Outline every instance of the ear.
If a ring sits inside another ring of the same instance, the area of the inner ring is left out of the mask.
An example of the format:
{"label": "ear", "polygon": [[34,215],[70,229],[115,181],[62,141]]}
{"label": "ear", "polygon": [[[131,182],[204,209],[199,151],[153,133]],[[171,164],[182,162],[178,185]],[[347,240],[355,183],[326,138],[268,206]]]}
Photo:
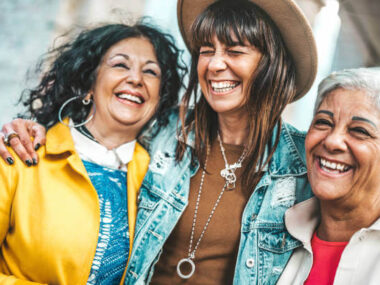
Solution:
{"label": "ear", "polygon": [[93,96],[93,92],[91,89],[86,96],[85,95],[84,100],[91,100]]}
{"label": "ear", "polygon": [[90,92],[82,99],[82,103],[85,105],[89,105],[92,101],[92,93]]}

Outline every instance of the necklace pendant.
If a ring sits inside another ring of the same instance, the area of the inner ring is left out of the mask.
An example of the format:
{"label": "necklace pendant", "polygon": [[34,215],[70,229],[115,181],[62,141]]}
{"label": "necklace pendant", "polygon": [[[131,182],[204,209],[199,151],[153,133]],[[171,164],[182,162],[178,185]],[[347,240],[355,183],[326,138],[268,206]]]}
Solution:
{"label": "necklace pendant", "polygon": [[227,189],[229,190],[233,190],[235,188],[235,184],[237,179],[235,174],[235,170],[237,169],[231,168],[226,167],[225,169],[221,170],[221,175],[225,180],[227,185]]}
{"label": "necklace pendant", "polygon": [[[188,258],[184,258],[179,261],[177,265],[177,274],[183,279],[188,279],[194,274],[195,270],[195,264],[193,260],[189,257]],[[186,274],[184,274],[181,270],[181,265],[185,264],[185,263],[189,264],[191,268],[190,273]]]}
{"label": "necklace pendant", "polygon": [[227,184],[227,190],[234,190],[236,186],[235,182],[229,183],[231,182],[226,182]]}
{"label": "necklace pendant", "polygon": [[220,173],[221,177],[223,177],[225,180],[228,174],[228,169],[226,168],[224,169],[222,169]]}

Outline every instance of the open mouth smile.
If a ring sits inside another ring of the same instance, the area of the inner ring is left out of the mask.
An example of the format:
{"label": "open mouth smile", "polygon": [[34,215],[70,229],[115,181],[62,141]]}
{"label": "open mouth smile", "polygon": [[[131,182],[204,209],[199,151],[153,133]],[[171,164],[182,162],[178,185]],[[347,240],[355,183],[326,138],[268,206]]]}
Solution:
{"label": "open mouth smile", "polygon": [[352,169],[352,166],[343,163],[333,162],[335,161],[330,161],[326,159],[321,157],[317,157],[319,165],[320,168],[325,171],[331,173],[344,173]]}
{"label": "open mouth smile", "polygon": [[210,81],[210,85],[213,92],[216,93],[226,93],[232,90],[241,84],[240,83],[239,81]]}
{"label": "open mouth smile", "polygon": [[121,93],[116,93],[116,96],[121,99],[129,101],[140,105],[144,103],[145,101],[143,97],[142,96],[134,95],[133,94],[120,92]]}

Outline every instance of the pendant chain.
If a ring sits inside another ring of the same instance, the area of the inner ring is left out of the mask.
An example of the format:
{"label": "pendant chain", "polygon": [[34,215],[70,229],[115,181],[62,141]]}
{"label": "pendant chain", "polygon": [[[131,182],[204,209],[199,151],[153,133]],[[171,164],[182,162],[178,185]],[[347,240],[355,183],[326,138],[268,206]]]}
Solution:
{"label": "pendant chain", "polygon": [[[229,165],[226,158],[224,149],[221,142],[219,132],[218,133],[218,138],[221,150],[225,163],[226,168],[222,170],[221,174],[225,179],[226,181],[214,205],[193,250],[194,236],[200,199],[203,187],[205,175],[209,154],[210,149],[208,146],[204,168],[202,174],[198,193],[195,207],[193,220],[189,244],[188,257],[180,260],[177,265],[177,272],[180,277],[184,279],[190,278],[193,274],[195,270],[195,265],[193,259],[195,258],[195,254],[212,218],[217,207],[226,189],[234,189],[235,187],[236,177],[235,173],[236,169],[241,167],[241,163],[242,163],[246,155],[246,150],[244,150],[238,161],[234,165]],[[188,263],[191,267],[191,272],[188,274],[183,274],[181,270],[181,265],[184,263]],[[228,172],[225,178],[222,173],[224,171]]]}
{"label": "pendant chain", "polygon": [[205,162],[205,166],[203,170],[200,185],[196,203],[195,208],[192,227],[189,246],[189,258],[194,259],[195,257],[195,253],[204,235],[213,215],[217,207],[226,188],[226,183],[223,187],[216,201],[212,210],[211,211],[207,221],[193,250],[192,252],[192,248],[196,223],[198,210],[200,201],[200,199],[203,187],[205,173],[206,171],[207,162],[208,158],[208,150],[207,155],[207,157]]}

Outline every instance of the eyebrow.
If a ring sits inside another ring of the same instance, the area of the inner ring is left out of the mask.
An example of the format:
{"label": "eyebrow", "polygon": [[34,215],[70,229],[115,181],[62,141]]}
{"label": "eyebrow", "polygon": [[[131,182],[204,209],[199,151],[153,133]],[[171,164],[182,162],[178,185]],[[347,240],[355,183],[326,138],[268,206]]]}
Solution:
{"label": "eyebrow", "polygon": [[334,117],[334,114],[332,112],[325,110],[319,110],[319,112],[318,110],[316,114],[322,113],[325,114],[329,115],[330,117]]}
{"label": "eyebrow", "polygon": [[[114,58],[118,56],[124,57],[125,59],[129,60],[130,58],[127,54],[119,53],[111,57],[111,59]],[[159,63],[153,60],[148,60],[144,63],[147,64],[153,64],[151,63],[158,65],[159,67]]]}
{"label": "eyebrow", "polygon": [[[370,120],[367,119],[362,117],[357,116],[353,116],[352,119],[354,121],[363,121],[369,123],[375,127],[376,128],[377,128],[376,124]],[[332,112],[325,110],[320,110],[315,114],[317,114],[321,113],[326,114],[331,117],[334,117],[334,114]]]}
{"label": "eyebrow", "polygon": [[202,46],[199,47],[209,47],[213,48],[215,46],[210,42],[206,42],[200,45]]}
{"label": "eyebrow", "polygon": [[245,47],[245,45],[237,41],[232,41],[234,42],[230,42],[232,43],[226,46],[232,47],[239,46]]}
{"label": "eyebrow", "polygon": [[115,57],[119,56],[123,57],[128,60],[130,59],[128,55],[127,54],[117,53],[119,54],[115,54],[115,55],[111,57],[111,59]]}
{"label": "eyebrow", "polygon": [[[245,45],[237,41],[233,41],[229,44],[225,44],[226,47],[235,47],[237,46],[246,47]],[[214,48],[214,44],[209,42],[206,42],[202,44],[201,47],[209,47]]]}
{"label": "eyebrow", "polygon": [[149,60],[144,63],[146,64],[155,64],[159,66],[159,63],[155,61],[151,60]]}
{"label": "eyebrow", "polygon": [[376,128],[377,128],[376,124],[370,120],[367,119],[362,117],[357,116],[353,116],[352,119],[352,120],[357,121],[363,121],[369,123],[375,127]]}

